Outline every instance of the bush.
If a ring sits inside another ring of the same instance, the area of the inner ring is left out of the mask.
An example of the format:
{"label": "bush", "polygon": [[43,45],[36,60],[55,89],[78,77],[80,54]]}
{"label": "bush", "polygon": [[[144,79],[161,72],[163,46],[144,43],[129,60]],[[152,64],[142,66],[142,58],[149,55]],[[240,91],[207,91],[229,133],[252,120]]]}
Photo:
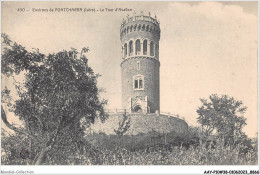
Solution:
{"label": "bush", "polygon": [[[81,147],[83,149],[76,149],[79,151],[73,151],[66,149],[61,152],[63,154],[55,153],[55,160],[50,159],[46,162],[51,165],[59,164],[60,165],[139,165],[257,165],[257,139],[251,139],[251,144],[252,148],[245,152],[241,152],[242,144],[232,145],[225,145],[224,141],[220,140],[210,141],[206,142],[201,140],[197,140],[196,132],[190,131],[190,133],[181,137],[175,133],[167,133],[167,139],[169,139],[166,144],[159,140],[156,140],[154,144],[150,142],[151,137],[157,137],[162,135],[162,134],[154,132],[147,134],[142,134],[135,136],[123,135],[121,138],[116,135],[107,135],[103,133],[95,134],[87,136]],[[4,153],[10,151],[3,156],[2,157],[2,164],[17,165],[26,164],[26,160],[22,159],[17,156],[18,151],[13,148],[18,147],[17,139],[19,136],[9,138],[9,135],[8,138],[2,139],[2,146],[5,146]],[[191,142],[195,139],[195,144]],[[10,145],[14,142],[14,146]],[[9,146],[6,146],[7,142]],[[23,144],[22,141],[20,146]]]}
{"label": "bush", "polygon": [[241,155],[238,148],[233,149],[230,147],[224,146],[223,142],[217,142],[214,148],[202,143],[196,147],[191,146],[187,149],[183,147],[176,146],[171,148],[172,149],[167,149],[164,147],[157,146],[157,147],[144,150],[129,151],[129,150],[119,147],[116,147],[111,150],[105,149],[99,149],[95,152],[95,156],[90,156],[86,154],[81,156],[81,160],[84,160],[80,164],[87,165],[257,165],[257,152],[249,152],[245,155]]}

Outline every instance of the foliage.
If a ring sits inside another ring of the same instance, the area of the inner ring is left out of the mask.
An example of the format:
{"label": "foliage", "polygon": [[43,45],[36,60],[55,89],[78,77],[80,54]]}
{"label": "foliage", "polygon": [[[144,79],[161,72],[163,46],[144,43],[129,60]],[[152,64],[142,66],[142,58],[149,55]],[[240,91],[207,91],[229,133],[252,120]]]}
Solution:
{"label": "foliage", "polygon": [[224,138],[226,143],[234,143],[235,141],[240,139],[243,134],[242,127],[246,125],[246,120],[243,115],[247,108],[243,106],[242,101],[238,101],[231,97],[224,95],[220,97],[214,94],[209,97],[209,100],[205,99],[201,99],[202,104],[197,110],[198,116],[197,120],[200,125],[201,123],[202,133],[207,137],[215,133],[218,137]]}
{"label": "foliage", "polygon": [[161,133],[154,131],[147,133],[142,133],[135,135],[124,135],[120,137],[120,139],[119,140],[117,135],[107,135],[104,133],[94,133],[85,137],[88,142],[94,145],[98,148],[101,148],[111,150],[116,147],[120,147],[125,149],[129,151],[145,150],[149,149],[153,149],[158,146],[171,147],[183,147],[188,148],[192,146],[196,147],[200,144],[200,140],[198,135],[197,132],[197,128],[193,127],[191,127],[187,133],[179,133],[175,132],[165,133]]}
{"label": "foliage", "polygon": [[11,165],[25,165],[27,164],[27,160],[22,158],[20,155],[21,150],[26,148],[27,143],[26,143],[27,141],[22,134],[18,133],[14,135],[12,134],[7,133],[4,129],[1,129],[1,148],[2,146],[1,153],[1,160],[2,164]]}
{"label": "foliage", "polygon": [[[32,52],[28,51],[22,46],[12,42],[6,34],[2,34],[3,45],[5,45],[2,57],[2,75],[13,79],[19,99],[13,101],[10,91],[6,86],[2,93],[3,103],[9,106],[9,110],[15,114],[24,124],[24,128],[17,128],[8,122],[6,111],[2,108],[2,119],[7,127],[21,134],[22,139],[27,139],[27,145],[31,155],[30,164],[44,164],[44,162],[53,160],[58,156],[63,155],[65,159],[68,151],[74,152],[79,150],[82,145],[84,133],[80,125],[80,121],[84,119],[89,122],[93,123],[96,117],[100,117],[104,121],[107,116],[103,108],[106,103],[105,100],[100,101],[99,92],[97,85],[97,79],[99,75],[94,73],[91,67],[89,67],[87,58],[82,54],[88,51],[88,48],[83,48],[80,54],[73,48],[69,51],[64,51],[54,54],[45,55],[40,53],[37,48]],[[21,75],[25,77],[24,83],[19,82],[19,80],[15,79],[14,74]]]}
{"label": "foliage", "polygon": [[114,131],[119,137],[123,136],[123,134],[127,132],[127,131],[130,127],[130,119],[128,115],[127,117],[126,111],[123,115],[123,119],[120,123],[119,121],[119,126],[117,130],[114,129]]}
{"label": "foliage", "polygon": [[[211,141],[209,145],[207,142],[200,142],[195,146],[192,144],[187,148],[181,145],[167,144],[164,145],[160,144],[154,146],[146,143],[142,145],[144,149],[128,149],[123,145],[116,147],[111,147],[109,148],[95,145],[93,156],[90,159],[89,156],[84,155],[80,155],[82,162],[79,164],[86,165],[152,165],[257,165],[257,161],[258,159],[256,148],[252,149],[245,154],[240,152],[242,145],[238,145],[235,147],[225,145],[223,140],[216,140],[215,144]],[[108,143],[114,137],[107,136],[101,134],[103,139]],[[133,138],[145,138],[143,134],[142,136],[133,136]],[[121,139],[122,143],[124,143],[122,139],[127,136],[123,136]],[[95,134],[95,138],[99,137]],[[106,139],[107,137],[111,139]],[[145,145],[150,145],[146,147]]]}
{"label": "foliage", "polygon": [[[49,160],[48,164],[52,165],[56,164],[63,165],[128,165],[257,165],[257,151],[255,151],[256,148],[253,149],[244,154],[240,152],[240,146],[233,147],[225,145],[223,141],[217,139],[216,143],[212,143],[209,145],[206,143],[201,142],[196,146],[191,145],[191,146],[187,148],[182,146],[168,145],[157,145],[154,147],[150,146],[145,149],[141,149],[129,150],[125,148],[119,146],[108,149],[104,147],[93,144],[86,144],[81,152],[70,152],[67,149],[66,158],[60,157],[66,155],[59,154],[55,154],[54,159],[47,159]],[[21,164],[25,164],[24,160],[16,158],[14,162],[6,162],[6,156],[2,156],[2,163],[5,164],[12,163]],[[108,137],[112,136],[105,136],[100,133],[100,137],[106,138],[108,142]]]}
{"label": "foliage", "polygon": [[[103,133],[88,135],[85,141],[83,140],[80,151],[69,150],[64,147],[58,150],[64,154],[53,151],[49,153],[56,155],[48,158],[48,162],[45,164],[56,165],[54,164],[63,165],[139,165],[257,165],[257,144],[252,144],[252,149],[250,149],[246,152],[240,151],[249,148],[243,144],[239,144],[234,147],[225,145],[223,140],[219,139],[214,142],[204,142],[200,140],[197,144],[190,142],[196,134],[197,128],[191,128],[189,139],[182,140],[179,142],[178,138],[182,138],[174,133],[169,134],[169,143],[165,144],[149,144],[149,138],[158,134],[154,133],[144,134],[133,136],[123,135],[119,140],[121,144],[117,145],[118,136],[114,135],[107,135]],[[8,144],[7,148],[12,150],[14,154],[5,154],[2,158],[2,164],[26,164],[25,160],[17,157],[18,152],[14,149],[12,149],[12,144],[22,144],[22,142],[17,142],[19,136],[17,135],[11,138],[15,142],[6,142],[2,140],[2,144]],[[255,138],[253,142],[257,143],[257,138]],[[171,140],[174,135],[176,140]],[[185,144],[191,144],[187,147]]]}

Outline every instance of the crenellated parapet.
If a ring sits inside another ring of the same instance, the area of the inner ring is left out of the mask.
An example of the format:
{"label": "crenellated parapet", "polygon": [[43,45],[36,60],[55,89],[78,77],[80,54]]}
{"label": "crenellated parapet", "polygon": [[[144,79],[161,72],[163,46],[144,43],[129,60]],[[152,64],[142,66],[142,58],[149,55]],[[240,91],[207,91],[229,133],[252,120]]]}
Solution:
{"label": "crenellated parapet", "polygon": [[131,22],[138,21],[146,21],[151,22],[159,26],[160,26],[160,22],[158,21],[156,15],[155,18],[152,18],[150,12],[148,16],[143,15],[142,11],[140,15],[133,14],[135,15],[131,16],[133,17],[127,16],[125,20],[124,18],[121,24],[121,28],[125,26],[127,24]]}
{"label": "crenellated parapet", "polygon": [[146,16],[142,14],[141,15],[137,15],[131,16],[133,17],[128,16],[122,21],[120,31],[120,39],[121,39],[126,35],[132,32],[135,32],[144,31],[152,33],[153,35],[157,35],[158,39],[160,39],[160,24],[156,17],[154,18],[149,15],[150,16]]}

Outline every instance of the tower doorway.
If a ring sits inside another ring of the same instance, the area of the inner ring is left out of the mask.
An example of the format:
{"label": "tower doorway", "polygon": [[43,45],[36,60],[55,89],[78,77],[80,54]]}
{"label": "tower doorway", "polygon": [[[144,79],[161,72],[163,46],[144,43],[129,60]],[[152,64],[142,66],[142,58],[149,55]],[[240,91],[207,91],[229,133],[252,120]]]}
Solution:
{"label": "tower doorway", "polygon": [[134,107],[134,112],[139,113],[143,113],[143,111],[141,107],[141,106],[138,105]]}

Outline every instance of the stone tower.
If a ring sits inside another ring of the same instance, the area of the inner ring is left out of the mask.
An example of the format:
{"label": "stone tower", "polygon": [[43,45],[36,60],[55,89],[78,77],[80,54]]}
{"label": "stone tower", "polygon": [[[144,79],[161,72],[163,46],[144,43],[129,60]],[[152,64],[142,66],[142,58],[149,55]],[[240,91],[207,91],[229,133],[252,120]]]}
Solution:
{"label": "stone tower", "polygon": [[131,17],[127,16],[127,19],[122,22],[120,30],[120,36],[122,48],[121,76],[122,80],[122,108],[127,110],[130,113],[155,113],[160,111],[160,84],[159,75],[160,71],[159,52],[160,28],[159,22],[156,18],[152,18],[150,15],[146,16],[141,13],[141,15],[135,15]]}

